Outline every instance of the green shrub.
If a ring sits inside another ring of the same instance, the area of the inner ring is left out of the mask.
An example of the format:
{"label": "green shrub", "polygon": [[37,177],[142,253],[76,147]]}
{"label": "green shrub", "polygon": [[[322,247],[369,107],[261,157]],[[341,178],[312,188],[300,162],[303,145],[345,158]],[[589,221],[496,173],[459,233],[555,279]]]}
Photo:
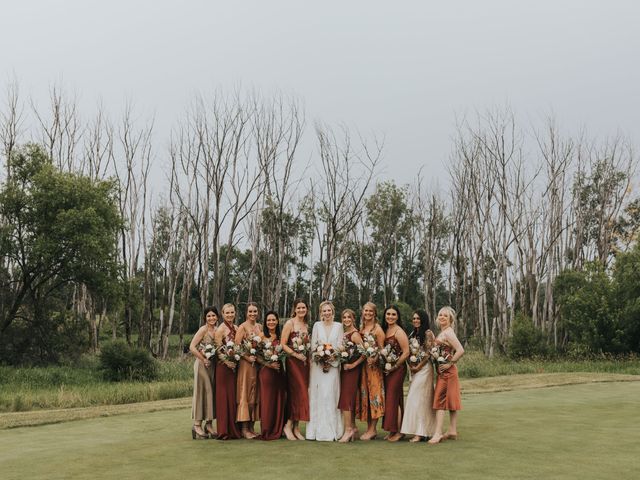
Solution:
{"label": "green shrub", "polygon": [[543,332],[535,326],[530,318],[518,313],[513,325],[512,336],[508,339],[507,350],[508,356],[513,359],[526,358],[530,358],[538,356],[545,356],[548,352],[547,344]]}
{"label": "green shrub", "polygon": [[155,360],[148,351],[134,346],[130,346],[125,342],[121,340],[107,343],[102,347],[100,355],[100,368],[104,375],[105,379],[112,381],[121,381],[125,380],[142,381],[150,381],[158,378],[158,367]]}

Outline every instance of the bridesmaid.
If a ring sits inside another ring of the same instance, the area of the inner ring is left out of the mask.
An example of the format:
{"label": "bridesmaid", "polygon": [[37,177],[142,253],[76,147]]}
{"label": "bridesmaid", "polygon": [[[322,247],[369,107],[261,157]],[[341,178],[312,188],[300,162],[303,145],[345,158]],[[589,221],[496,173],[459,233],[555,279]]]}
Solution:
{"label": "bridesmaid", "polygon": [[[254,439],[257,435],[254,431],[254,422],[259,419],[258,402],[257,379],[258,375],[255,355],[244,354],[239,363],[237,379],[237,402],[238,404],[236,421],[240,423],[243,437],[247,439]],[[246,320],[238,328],[235,337],[235,343],[241,345],[244,339],[256,336],[261,337],[263,333],[263,326],[257,322],[259,312],[257,304],[254,302],[247,303]]]}
{"label": "bridesmaid", "polygon": [[[344,434],[338,442],[345,443],[354,440],[357,434],[357,429],[355,423],[355,407],[361,371],[361,365],[365,359],[360,355],[355,361],[343,364],[340,379],[340,395],[338,403],[338,407],[343,413],[343,421],[345,428]],[[356,345],[361,345],[362,339],[356,327],[355,312],[350,309],[346,309],[342,312],[341,319],[344,330],[343,339],[343,346],[350,342]]]}
{"label": "bridesmaid", "polygon": [[[458,411],[462,409],[461,402],[460,387],[456,363],[464,354],[464,350],[453,329],[456,316],[455,311],[450,307],[446,306],[439,310],[437,321],[441,331],[435,341],[436,345],[440,345],[442,350],[452,356],[447,363],[438,366],[438,376],[434,393],[433,408],[436,412],[436,423],[434,435],[427,443],[436,444],[446,439],[457,440],[457,421]],[[449,428],[446,434],[442,433],[445,410],[449,410],[450,416]]]}
{"label": "bridesmaid", "polygon": [[[286,396],[286,378],[279,361],[269,362],[259,359],[263,366],[259,370],[259,408],[261,423],[261,440],[276,440],[282,437],[285,420]],[[263,338],[271,343],[274,348],[280,344],[280,333],[279,318],[276,312],[270,311],[266,313],[263,334]]]}
{"label": "bridesmaid", "polygon": [[422,310],[417,310],[413,312],[412,321],[412,326],[413,328],[409,334],[409,340],[414,339],[418,340],[419,344],[424,345],[426,332],[429,328],[429,324],[430,318],[426,311]]}
{"label": "bridesmaid", "polygon": [[[215,307],[209,306],[204,309],[205,324],[196,333],[191,341],[189,349],[195,358],[194,367],[194,382],[192,408],[192,418],[194,422],[192,429],[192,439],[215,438],[217,434],[213,429],[212,422],[215,417],[214,402],[214,356],[209,359],[204,355],[204,347],[208,344],[213,345],[218,317],[218,312]],[[202,421],[206,423],[203,431],[202,427]]]}
{"label": "bridesmaid", "polygon": [[398,361],[389,369],[385,369],[385,413],[383,421],[383,428],[390,432],[386,438],[389,442],[396,442],[404,436],[400,433],[404,408],[403,395],[403,385],[406,372],[405,362],[410,354],[408,337],[402,328],[400,311],[393,305],[386,308],[384,313],[385,325],[385,346],[389,345],[398,357]]}
{"label": "bridesmaid", "polygon": [[[384,380],[382,371],[378,364],[378,357],[374,356],[367,359],[361,373],[360,388],[356,409],[359,420],[367,422],[367,431],[359,438],[363,440],[373,440],[377,435],[377,420],[384,415],[385,407],[385,401]],[[362,317],[362,324],[360,332],[364,342],[365,335],[369,334],[374,336],[378,347],[383,349],[385,334],[377,321],[377,307],[373,302],[368,302],[363,306]]]}
{"label": "bridesmaid", "polygon": [[[409,434],[414,436],[408,441],[415,442],[430,438],[433,434],[435,426],[435,412],[432,407],[434,392],[434,376],[429,354],[427,353],[421,362],[416,365],[409,365],[412,376],[409,390],[406,401],[401,430],[402,434]],[[422,327],[429,324],[429,315],[423,310],[415,310],[413,317],[414,333],[416,329],[416,323],[420,322],[418,330],[423,331]],[[434,345],[435,338],[431,330],[427,330],[422,336],[418,335],[409,338],[426,338],[426,342],[420,342],[422,346],[428,353]]]}
{"label": "bridesmaid", "polygon": [[[236,371],[237,363],[229,360],[223,360],[219,355],[219,360],[216,364],[216,393],[215,397],[216,405],[216,412],[218,435],[218,439],[223,440],[240,438],[241,434],[235,422],[237,414],[236,391]],[[225,304],[222,308],[223,323],[217,329],[215,335],[215,344],[217,349],[228,342],[234,342],[236,334],[236,327],[234,324],[236,313],[234,304]]]}
{"label": "bridesmaid", "polygon": [[295,299],[293,305],[292,317],[284,324],[282,335],[282,342],[283,348],[288,355],[286,362],[286,366],[288,385],[288,413],[289,417],[284,428],[284,432],[288,440],[304,440],[305,438],[299,430],[299,421],[309,422],[309,396],[308,392],[309,382],[310,366],[307,356],[299,352],[295,352],[292,348],[294,338],[298,338],[308,342],[309,338],[308,329],[308,306],[303,299]]}

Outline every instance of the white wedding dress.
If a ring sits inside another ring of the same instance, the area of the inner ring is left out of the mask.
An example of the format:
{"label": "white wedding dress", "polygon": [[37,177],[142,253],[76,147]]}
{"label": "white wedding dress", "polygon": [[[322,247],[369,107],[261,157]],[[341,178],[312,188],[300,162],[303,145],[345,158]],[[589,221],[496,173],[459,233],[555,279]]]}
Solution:
{"label": "white wedding dress", "polygon": [[[337,407],[340,394],[340,374],[338,362],[325,373],[320,365],[312,361],[310,368],[309,399],[310,413],[310,419],[306,427],[306,436],[307,440],[334,441],[341,437],[343,433],[343,423],[341,411]],[[311,345],[312,353],[320,344],[329,343],[336,349],[343,343],[343,328],[341,323],[333,322],[329,333],[321,320],[314,324],[311,339]]]}

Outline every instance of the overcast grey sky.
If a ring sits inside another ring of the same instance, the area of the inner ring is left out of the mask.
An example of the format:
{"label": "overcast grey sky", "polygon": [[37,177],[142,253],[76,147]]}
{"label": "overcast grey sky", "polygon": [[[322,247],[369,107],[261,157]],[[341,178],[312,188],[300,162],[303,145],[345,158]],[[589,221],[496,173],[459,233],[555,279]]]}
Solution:
{"label": "overcast grey sky", "polygon": [[[623,133],[639,141],[640,86],[640,1],[543,0],[393,1],[325,1],[231,0],[224,1],[114,0],[0,0],[0,87],[15,76],[23,94],[42,102],[54,81],[77,93],[88,110],[101,98],[108,111],[117,112],[128,97],[142,114],[155,115],[159,134],[168,131],[195,92],[219,87],[231,89],[238,84],[268,92],[276,89],[299,96],[304,102],[310,127],[316,118],[331,124],[344,123],[365,133],[374,132],[385,137],[385,175],[408,183],[423,164],[430,176],[444,179],[457,115],[508,103],[526,126],[553,111],[564,130],[575,131],[585,126],[593,137]],[[158,156],[165,154],[159,144]]]}

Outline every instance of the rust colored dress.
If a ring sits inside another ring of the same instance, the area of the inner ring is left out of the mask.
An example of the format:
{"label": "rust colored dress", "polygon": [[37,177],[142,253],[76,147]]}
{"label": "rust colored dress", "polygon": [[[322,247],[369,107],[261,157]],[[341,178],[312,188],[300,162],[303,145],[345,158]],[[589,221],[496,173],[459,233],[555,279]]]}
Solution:
{"label": "rust colored dress", "polygon": [[[462,410],[460,388],[457,366],[454,363],[449,369],[442,373],[438,373],[434,394],[433,407],[434,410],[444,410],[455,411]],[[451,347],[442,343],[436,339],[436,343],[440,345],[443,350],[451,356],[455,353]]]}
{"label": "rust colored dress", "polygon": [[[349,411],[354,412],[356,407],[356,400],[362,367],[362,363],[355,368],[346,371],[342,368],[340,376],[340,395],[338,403],[338,408],[342,411]],[[353,335],[356,331],[343,335],[343,344],[345,345],[350,342]]]}
{"label": "rust colored dress", "polygon": [[[383,429],[392,432],[399,432],[400,428],[398,414],[398,408],[404,412],[403,389],[403,385],[406,372],[406,364],[403,362],[401,366],[384,377],[385,391],[385,412],[383,422]],[[395,336],[385,337],[385,346],[390,345],[395,353],[398,357],[402,355],[402,350]]]}
{"label": "rust colored dress", "polygon": [[[377,362],[370,366],[366,359],[361,370],[360,385],[358,396],[356,403],[356,415],[358,419],[365,422],[377,419],[383,416],[385,411],[385,395],[384,376],[382,370]],[[364,332],[360,332],[362,336]]]}
{"label": "rust colored dress", "polygon": [[[285,421],[286,395],[287,384],[285,375],[281,367],[279,371],[262,365],[259,372],[259,410],[261,421],[261,434],[259,438],[262,440],[276,440],[281,438]],[[279,345],[279,339],[272,341],[273,346]]]}
{"label": "rust colored dress", "polygon": [[[253,364],[241,358],[238,369],[236,390],[237,394],[237,402],[238,404],[236,421],[241,422],[259,420],[258,395],[258,371],[257,364]],[[245,338],[249,335],[261,335],[261,329],[251,332],[245,329]]]}
{"label": "rust colored dress", "polygon": [[[216,364],[216,387],[215,391],[217,429],[218,439],[224,440],[241,438],[241,433],[235,423],[237,406],[236,399],[236,372],[227,367],[224,363],[218,361]],[[224,322],[230,332],[223,340],[225,343],[229,341],[234,341],[236,332],[235,325]]]}
{"label": "rust colored dress", "polygon": [[[192,419],[196,421],[212,421],[215,417],[214,379],[215,365],[215,355],[211,357],[211,364],[208,369],[197,357],[194,363],[194,385],[192,405]],[[213,344],[214,342],[209,333],[205,333],[200,345],[203,347],[207,344]]]}
{"label": "rust colored dress", "polygon": [[[288,396],[287,400],[288,412],[288,418],[293,421],[309,421],[309,395],[308,391],[309,385],[310,365],[309,360],[303,362],[296,358],[292,357],[287,357],[286,362],[286,366],[288,389]],[[292,331],[289,337],[288,346],[292,348],[292,341],[294,337],[300,336],[300,332]]]}

